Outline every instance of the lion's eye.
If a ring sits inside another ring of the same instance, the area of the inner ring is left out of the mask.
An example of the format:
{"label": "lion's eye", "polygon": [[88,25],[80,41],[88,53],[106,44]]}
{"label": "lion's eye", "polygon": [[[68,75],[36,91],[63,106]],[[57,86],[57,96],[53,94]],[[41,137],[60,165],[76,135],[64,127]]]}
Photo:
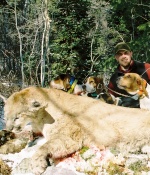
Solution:
{"label": "lion's eye", "polygon": [[15,121],[20,118],[18,117],[17,117],[13,119],[15,120],[13,121]]}

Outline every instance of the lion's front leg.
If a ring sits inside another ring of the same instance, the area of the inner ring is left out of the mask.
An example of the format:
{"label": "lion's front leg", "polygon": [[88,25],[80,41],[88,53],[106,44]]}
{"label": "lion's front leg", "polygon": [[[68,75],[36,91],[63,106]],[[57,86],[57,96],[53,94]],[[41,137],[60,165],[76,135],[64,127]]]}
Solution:
{"label": "lion's front leg", "polygon": [[48,166],[47,158],[48,156],[48,151],[46,147],[45,148],[45,144],[44,146],[40,147],[32,157],[30,161],[29,169],[36,175],[40,175],[41,174],[45,171]]}
{"label": "lion's front leg", "polygon": [[42,146],[38,149],[31,159],[31,168],[32,172],[36,175],[38,175],[44,172],[49,164],[48,159],[50,158],[54,159],[61,158],[73,153],[82,147],[82,141],[77,140],[79,141],[74,140],[68,136],[62,135],[61,136],[56,134],[55,137],[51,138],[52,139],[48,141]]}

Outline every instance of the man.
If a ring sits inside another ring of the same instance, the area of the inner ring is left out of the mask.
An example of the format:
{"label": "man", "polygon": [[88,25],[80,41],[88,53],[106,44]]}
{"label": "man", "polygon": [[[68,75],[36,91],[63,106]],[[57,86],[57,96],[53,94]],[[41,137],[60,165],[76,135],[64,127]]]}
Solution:
{"label": "man", "polygon": [[[116,97],[121,97],[121,101],[119,105],[121,106],[132,107],[139,107],[139,100],[135,99],[124,90],[118,88],[116,82],[119,76],[120,76],[126,73],[137,73],[149,83],[150,83],[150,64],[146,63],[141,63],[132,59],[132,52],[130,48],[126,43],[122,42],[120,43],[119,43],[115,46],[114,51],[116,61],[119,63],[117,68],[113,75],[111,77],[108,86],[109,93],[113,94]],[[131,96],[131,98],[127,97],[130,96]]]}

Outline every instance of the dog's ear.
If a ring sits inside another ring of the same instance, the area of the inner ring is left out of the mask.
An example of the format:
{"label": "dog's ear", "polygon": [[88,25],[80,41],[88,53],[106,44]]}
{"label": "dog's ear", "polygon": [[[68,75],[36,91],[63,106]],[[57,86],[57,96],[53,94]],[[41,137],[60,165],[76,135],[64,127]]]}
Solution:
{"label": "dog's ear", "polygon": [[69,75],[65,74],[61,74],[57,77],[62,80],[67,79],[65,78]]}
{"label": "dog's ear", "polygon": [[97,89],[104,89],[104,81],[102,77],[95,77],[95,81],[97,86]]}
{"label": "dog's ear", "polygon": [[71,88],[70,81],[70,77],[68,76],[67,75],[64,79],[63,84],[65,88],[66,91]]}
{"label": "dog's ear", "polygon": [[66,84],[66,90],[70,89],[71,88],[70,84]]}
{"label": "dog's ear", "polygon": [[147,84],[146,80],[145,80],[141,78],[137,78],[137,84],[139,85],[139,89],[142,90],[145,95],[145,96],[149,98],[149,97],[148,93],[146,89],[146,82]]}
{"label": "dog's ear", "polygon": [[103,84],[103,77],[97,76],[98,77],[93,77],[94,80],[96,84],[100,84],[98,83]]}
{"label": "dog's ear", "polygon": [[148,91],[147,93],[146,87],[146,83],[147,83],[143,78],[142,83],[142,88],[144,93],[147,98],[149,98]]}
{"label": "dog's ear", "polygon": [[140,78],[136,78],[137,85],[140,86],[142,85],[142,79]]}

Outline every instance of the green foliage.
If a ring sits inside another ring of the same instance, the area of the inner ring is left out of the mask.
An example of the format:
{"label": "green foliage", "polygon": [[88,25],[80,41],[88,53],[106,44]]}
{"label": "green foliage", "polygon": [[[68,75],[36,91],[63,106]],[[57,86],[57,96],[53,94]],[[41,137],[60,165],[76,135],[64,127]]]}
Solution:
{"label": "green foliage", "polygon": [[124,170],[125,169],[121,166],[119,166],[119,165],[112,162],[110,162],[106,170],[107,171],[109,175],[116,175],[114,174],[118,175],[122,175]]}
{"label": "green foliage", "polygon": [[50,42],[51,56],[51,60],[50,64],[52,72],[52,76],[56,76],[54,75],[64,72],[62,73],[67,73],[76,74],[76,70],[81,68],[80,67],[80,66],[85,59],[87,55],[87,51],[89,47],[90,43],[88,39],[86,37],[87,33],[90,28],[91,27],[86,25],[91,23],[89,19],[87,17],[87,10],[89,7],[89,2],[87,1],[80,1],[82,0],[74,1],[76,0],[69,1],[65,1],[61,0],[57,5],[56,8],[59,9],[54,15],[53,13],[53,21],[52,26],[53,26],[51,34]]}
{"label": "green foliage", "polygon": [[150,43],[150,37],[149,33],[150,29],[150,23],[149,19],[150,15],[149,12],[150,6],[150,2],[147,0],[143,1],[135,0],[129,1],[131,0],[123,0],[121,1],[113,0],[109,2],[113,6],[112,13],[112,18],[110,22],[110,25],[117,31],[120,36],[120,39],[118,38],[117,42],[122,41],[124,41],[130,43],[132,49],[134,54],[134,59],[138,60],[139,61],[143,61],[150,62],[150,58],[147,56],[150,54],[150,50],[148,46]]}
{"label": "green foliage", "polygon": [[85,146],[83,147],[82,148],[80,151],[81,156],[83,154],[88,150],[89,150],[89,147]]}
{"label": "green foliage", "polygon": [[[43,58],[46,58],[45,63],[45,82],[47,83],[54,77],[61,73],[69,73],[75,76],[80,80],[82,80],[88,75],[98,75],[104,72],[113,72],[116,67],[116,62],[113,53],[113,48],[115,44],[121,41],[124,41],[129,43],[133,51],[133,55],[135,60],[150,62],[149,54],[150,54],[150,33],[149,9],[150,7],[149,0],[142,1],[138,0],[90,0],[59,0],[61,1],[52,0],[48,2],[48,11],[50,19],[50,24],[48,50],[44,44],[43,47]],[[24,72],[26,78],[29,82],[27,83],[31,84],[31,80],[37,83],[40,76],[40,72],[42,44],[42,40],[45,24],[45,20],[43,17],[43,12],[46,7],[44,7],[44,1],[36,0],[30,1],[26,5],[26,1],[16,0],[18,29],[21,35]],[[1,36],[0,43],[2,50],[0,54],[1,57],[5,63],[5,74],[12,70],[20,76],[21,65],[20,58],[20,45],[16,28],[16,20],[14,14],[15,1],[12,0],[0,8],[1,19],[0,28],[0,32]]]}
{"label": "green foliage", "polygon": [[130,168],[133,172],[134,170],[134,174],[137,175],[141,174],[142,171],[146,172],[150,171],[150,170],[149,166],[148,168],[147,165],[143,164],[142,161],[138,161],[134,163],[133,163],[129,166],[129,170]]}
{"label": "green foliage", "polygon": [[147,31],[150,27],[150,22],[149,22],[142,24],[137,27],[138,30],[141,31]]}

